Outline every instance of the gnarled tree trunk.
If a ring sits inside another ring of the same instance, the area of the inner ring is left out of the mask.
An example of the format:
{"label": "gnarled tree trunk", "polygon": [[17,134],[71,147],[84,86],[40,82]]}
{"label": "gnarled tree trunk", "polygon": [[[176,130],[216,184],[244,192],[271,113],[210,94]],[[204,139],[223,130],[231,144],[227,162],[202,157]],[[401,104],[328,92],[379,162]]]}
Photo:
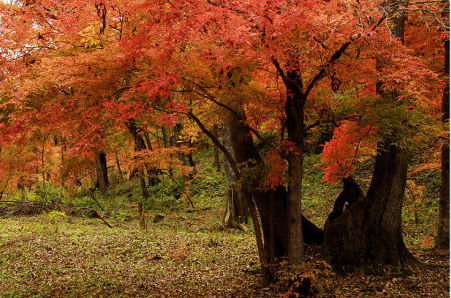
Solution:
{"label": "gnarled tree trunk", "polygon": [[347,208],[343,215],[331,221],[327,221],[325,225],[322,252],[324,257],[330,262],[335,265],[397,264],[408,264],[413,258],[407,250],[403,242],[401,226],[401,214],[407,175],[408,158],[406,153],[389,143],[380,144],[373,176],[367,196],[363,202],[358,202]]}

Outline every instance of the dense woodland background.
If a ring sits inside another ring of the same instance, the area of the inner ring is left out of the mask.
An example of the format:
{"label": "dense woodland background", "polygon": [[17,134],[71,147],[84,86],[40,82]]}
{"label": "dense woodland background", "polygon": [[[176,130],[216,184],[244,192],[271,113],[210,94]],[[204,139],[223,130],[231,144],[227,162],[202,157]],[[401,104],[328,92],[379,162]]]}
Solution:
{"label": "dense woodland background", "polygon": [[218,0],[162,1],[35,0],[0,2],[0,296],[276,296],[293,297],[301,295],[346,296],[402,295],[407,296],[445,296],[449,294],[449,2],[445,0],[329,1],[224,1]]}

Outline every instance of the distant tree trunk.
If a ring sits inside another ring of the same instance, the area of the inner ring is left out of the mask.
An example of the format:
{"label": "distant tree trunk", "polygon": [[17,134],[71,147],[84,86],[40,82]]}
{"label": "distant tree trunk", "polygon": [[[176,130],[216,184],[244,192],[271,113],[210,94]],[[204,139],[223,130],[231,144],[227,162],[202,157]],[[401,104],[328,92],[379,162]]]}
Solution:
{"label": "distant tree trunk", "polygon": [[[392,264],[399,265],[412,263],[416,261],[406,248],[402,238],[401,217],[404,194],[407,178],[408,154],[396,146],[396,139],[386,139],[379,142],[377,155],[372,179],[365,201],[354,204],[339,217],[331,221],[327,221],[324,227],[323,254],[331,263],[338,265]],[[407,16],[400,13],[393,16],[391,22],[393,35],[401,39],[404,37],[404,22]],[[386,94],[377,88],[384,100],[396,101],[396,92]],[[392,137],[396,138],[396,131],[392,131]]]}
{"label": "distant tree trunk", "polygon": [[162,131],[163,140],[164,148],[170,147],[169,146],[169,140],[166,126],[163,125],[161,129]]}
{"label": "distant tree trunk", "polygon": [[101,152],[98,152],[95,158],[95,165],[97,177],[96,186],[96,188],[99,188],[102,192],[106,191],[106,190],[109,185],[107,167],[106,159],[106,155],[103,151],[99,151]]}
{"label": "distant tree trunk", "polygon": [[[439,217],[438,232],[436,240],[436,248],[449,249],[449,208],[449,169],[450,156],[449,149],[449,138],[447,138],[442,146],[441,153],[441,174],[442,182],[440,192],[440,204]],[[449,84],[447,84],[443,91],[442,106],[442,120],[445,124],[449,122],[449,111],[450,107],[449,100]],[[445,63],[444,72],[445,76],[449,81],[449,66],[450,68],[449,59],[449,39],[444,42],[445,48]]]}
{"label": "distant tree trunk", "polygon": [[[62,141],[61,144],[61,166],[64,170],[64,163],[65,159],[64,156],[64,152],[66,149],[66,145],[64,141]],[[65,181],[66,176],[63,171],[61,174],[61,185],[63,188],[67,188]]]}
{"label": "distant tree trunk", "polygon": [[[192,152],[190,151],[191,152],[187,155],[189,164],[190,166],[195,168],[194,170],[196,173],[197,169],[196,171],[196,165],[194,161]],[[193,148],[194,146],[193,142],[192,141],[191,137],[190,136],[189,142],[188,144],[189,148]]]}
{"label": "distant tree trunk", "polygon": [[[146,149],[146,147],[144,139],[141,135],[135,120],[134,119],[130,119],[126,124],[126,125],[133,137],[135,146],[134,147],[135,152],[138,152],[142,150]],[[131,173],[130,178],[139,177],[143,198],[147,198],[149,194],[148,193],[147,186],[144,177],[144,171],[141,167],[141,169],[134,168]]]}
{"label": "distant tree trunk", "polygon": [[[195,173],[196,175],[197,171],[196,165],[193,158],[193,153],[191,151],[187,154],[188,162],[189,166],[193,167],[193,171],[189,174],[189,179],[192,179]],[[188,145],[190,147],[188,148],[193,148],[193,144],[191,139],[190,137]]]}
{"label": "distant tree trunk", "polygon": [[143,130],[143,132],[145,140],[146,145],[149,150],[152,150],[152,147],[149,134],[147,131],[148,130]]}
{"label": "distant tree trunk", "polygon": [[42,187],[44,191],[45,189],[46,174],[45,167],[45,144],[47,140],[47,138],[51,135],[48,133],[47,135],[43,137],[41,154],[41,158],[42,176]]}
{"label": "distant tree trunk", "polygon": [[317,142],[314,146],[313,151],[316,155],[322,153],[324,146],[323,146],[326,142],[330,141],[333,136],[333,129],[334,125],[330,124],[327,124],[320,126],[320,134],[319,138]]}
{"label": "distant tree trunk", "polygon": [[[151,167],[147,164],[145,164],[148,177],[148,184],[149,186],[153,186],[159,183],[160,179],[159,181],[158,175],[160,171],[157,169],[151,169]],[[152,150],[152,145],[150,139],[149,133],[145,130],[143,130],[145,141],[147,148],[147,149]]]}
{"label": "distant tree trunk", "polygon": [[138,212],[140,220],[140,225],[141,229],[146,230],[147,230],[147,226],[146,215],[145,209],[142,203],[138,203]]}
{"label": "distant tree trunk", "polygon": [[[170,145],[173,147],[180,147],[179,139],[179,135],[182,129],[182,124],[178,123],[176,123],[173,128],[171,137],[170,138]],[[177,156],[180,161],[182,161],[185,166],[186,164],[186,162],[184,156],[181,152],[177,152]]]}
{"label": "distant tree trunk", "polygon": [[121,168],[117,152],[115,152],[115,156],[116,164],[120,177],[121,180],[124,180],[124,176],[122,171]]}
{"label": "distant tree trunk", "polygon": [[[192,153],[190,153],[186,156],[188,157],[188,161],[190,166],[195,168],[196,166],[195,162],[194,161]],[[193,170],[196,172],[196,169]]]}
{"label": "distant tree trunk", "polygon": [[[219,173],[221,169],[221,166],[219,149],[215,144],[214,146],[214,162],[216,170]],[[216,123],[213,128],[213,132],[216,137],[219,137],[219,127]]]}

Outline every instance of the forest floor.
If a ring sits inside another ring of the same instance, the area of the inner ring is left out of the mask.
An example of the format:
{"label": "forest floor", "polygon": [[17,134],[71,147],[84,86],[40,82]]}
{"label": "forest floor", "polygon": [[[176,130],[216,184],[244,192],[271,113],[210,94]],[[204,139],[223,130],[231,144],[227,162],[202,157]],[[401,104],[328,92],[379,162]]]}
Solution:
{"label": "forest floor", "polygon": [[[198,170],[204,175],[192,181],[189,194],[195,208],[190,207],[185,200],[177,200],[174,195],[183,183],[165,179],[158,185],[150,189],[151,197],[143,202],[140,189],[134,181],[114,183],[105,194],[91,193],[87,189],[64,194],[61,189],[48,186],[45,195],[36,191],[22,194],[14,200],[46,201],[50,198],[60,198],[65,206],[71,206],[66,213],[72,210],[100,210],[93,196],[102,204],[106,220],[114,227],[109,229],[99,218],[74,217],[58,211],[45,212],[38,215],[0,218],[0,297],[194,297],[198,296],[217,297],[277,297],[288,291],[287,281],[294,276],[281,269],[277,281],[264,289],[260,285],[259,265],[251,224],[244,230],[224,228],[222,224],[225,191],[222,174],[215,173],[211,156],[203,163],[196,161]],[[429,265],[410,270],[384,267],[376,274],[359,270],[351,274],[334,273],[319,262],[320,247],[310,246],[305,250],[308,257],[304,271],[313,276],[312,283],[318,297],[367,297],[380,296],[415,297],[449,297],[449,253],[433,250],[437,224],[439,173],[428,171],[409,177],[403,212],[404,241],[412,253],[422,262]],[[332,187],[321,182],[322,170],[317,166],[320,156],[308,156],[306,160],[302,202],[304,214],[314,223],[322,227],[340,190],[340,184]],[[137,204],[141,199],[147,210],[148,227],[145,231],[139,228]],[[363,168],[358,171],[363,175],[356,177],[364,190],[369,186],[370,171]]]}
{"label": "forest floor", "polygon": [[[181,208],[166,212],[161,222],[153,223],[152,219],[160,213],[152,212],[148,214],[149,222],[147,231],[140,230],[138,220],[125,221],[110,219],[113,228],[108,228],[100,220],[47,214],[0,219],[0,297],[32,296],[37,297],[133,296],[180,297],[211,296],[222,297],[276,297],[283,293],[276,285],[262,289],[259,285],[258,262],[254,238],[251,230],[245,231],[230,229],[224,230],[220,223],[220,216],[214,208],[203,207],[193,210]],[[449,295],[449,255],[431,249],[410,248],[422,262],[444,267],[418,268],[410,272],[392,269],[377,275],[358,273],[343,275],[332,273],[330,277],[317,279],[313,285],[320,291],[315,296],[328,297],[346,297],[399,296],[407,297],[424,296],[436,297]],[[319,247],[311,247],[306,251],[312,257],[318,256]]]}

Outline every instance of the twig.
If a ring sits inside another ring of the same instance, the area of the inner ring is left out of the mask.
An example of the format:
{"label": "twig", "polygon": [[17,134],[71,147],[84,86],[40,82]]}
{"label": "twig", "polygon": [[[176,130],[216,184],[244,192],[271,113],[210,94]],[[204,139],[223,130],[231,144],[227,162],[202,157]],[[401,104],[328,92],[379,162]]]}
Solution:
{"label": "twig", "polygon": [[91,192],[91,197],[97,204],[104,213],[104,209],[100,204],[95,197],[96,196],[92,193]]}
{"label": "twig", "polygon": [[193,209],[195,208],[192,201],[189,197],[187,193],[184,191],[183,187],[176,182],[175,179],[171,179],[179,188],[185,195],[191,205]]}
{"label": "twig", "polygon": [[104,218],[102,215],[97,212],[97,214],[99,217],[105,224],[106,225],[110,228],[113,228]]}

